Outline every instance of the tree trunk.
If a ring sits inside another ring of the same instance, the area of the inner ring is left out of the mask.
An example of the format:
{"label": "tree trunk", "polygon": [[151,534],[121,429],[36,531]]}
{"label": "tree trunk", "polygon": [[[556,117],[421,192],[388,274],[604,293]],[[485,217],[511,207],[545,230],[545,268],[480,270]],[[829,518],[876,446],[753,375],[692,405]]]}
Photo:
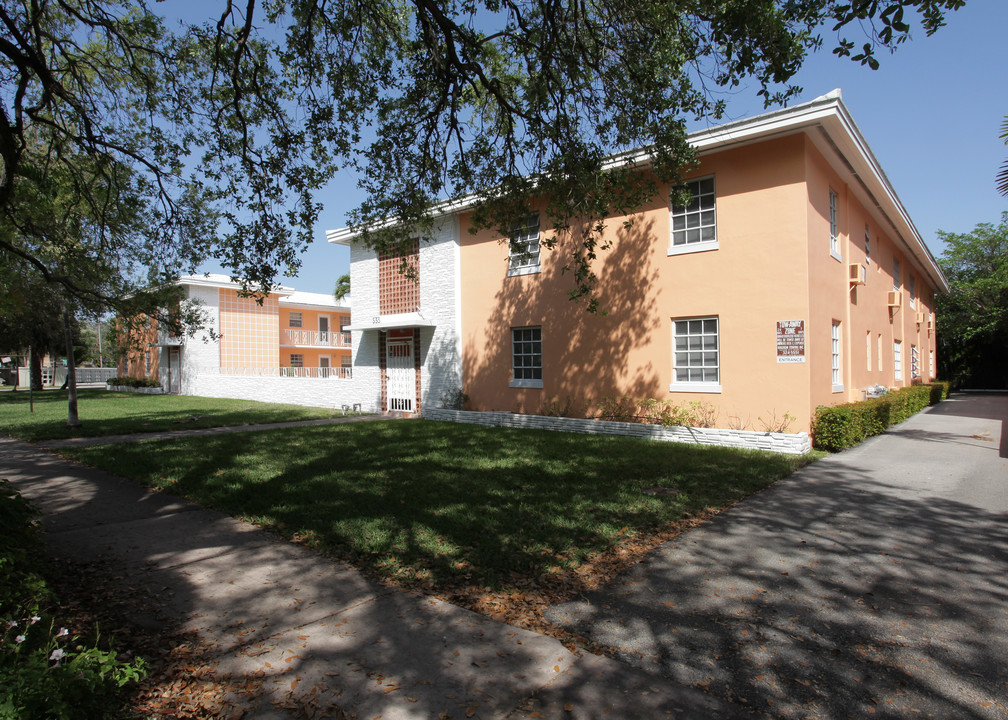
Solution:
{"label": "tree trunk", "polygon": [[42,354],[36,347],[31,354],[29,365],[30,385],[30,390],[39,391],[43,389],[42,381],[41,362]]}
{"label": "tree trunk", "polygon": [[76,384],[74,350],[70,314],[67,302],[63,302],[63,319],[67,358],[68,417],[67,424],[69,428],[77,427],[81,425],[78,415],[77,389]]}

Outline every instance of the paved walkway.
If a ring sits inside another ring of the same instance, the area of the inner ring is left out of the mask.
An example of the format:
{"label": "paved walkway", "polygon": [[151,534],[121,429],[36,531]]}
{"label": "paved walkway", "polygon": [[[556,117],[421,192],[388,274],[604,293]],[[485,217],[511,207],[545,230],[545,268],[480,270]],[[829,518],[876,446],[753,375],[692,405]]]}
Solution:
{"label": "paved walkway", "polygon": [[615,648],[627,663],[781,718],[1008,718],[1008,395],[954,397],[854,449],[819,461],[656,551],[611,588],[550,609],[549,619]]}
{"label": "paved walkway", "polygon": [[462,718],[746,718],[748,713],[698,691],[670,683],[658,674],[607,658],[572,654],[554,639],[496,622],[448,603],[378,585],[347,566],[275,538],[247,524],[168,495],[146,491],[130,482],[63,460],[26,443],[0,437],[0,473],[42,508],[49,541],[54,551],[80,560],[108,560],[120,568],[123,586],[154,592],[168,601],[168,620],[182,630],[197,630],[213,647],[220,675],[255,688],[244,702],[246,719],[294,717],[282,708],[337,705],[361,718],[405,719]]}

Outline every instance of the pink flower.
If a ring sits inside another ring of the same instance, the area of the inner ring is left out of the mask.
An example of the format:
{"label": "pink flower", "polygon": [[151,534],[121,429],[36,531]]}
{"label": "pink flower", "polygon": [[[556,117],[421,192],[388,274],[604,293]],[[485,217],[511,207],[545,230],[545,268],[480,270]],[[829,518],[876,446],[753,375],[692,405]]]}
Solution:
{"label": "pink flower", "polygon": [[15,641],[18,645],[19,644],[23,643],[25,641],[26,637],[25,635],[18,635],[15,637]]}
{"label": "pink flower", "polygon": [[55,661],[57,666],[59,665],[59,661],[65,656],[64,650],[58,648],[53,650],[51,654],[49,659]]}
{"label": "pink flower", "polygon": [[30,624],[33,625],[40,620],[42,620],[40,616],[35,615],[30,618]]}
{"label": "pink flower", "polygon": [[68,629],[64,628],[60,628],[59,632],[57,633],[56,638],[61,638],[69,635]]}

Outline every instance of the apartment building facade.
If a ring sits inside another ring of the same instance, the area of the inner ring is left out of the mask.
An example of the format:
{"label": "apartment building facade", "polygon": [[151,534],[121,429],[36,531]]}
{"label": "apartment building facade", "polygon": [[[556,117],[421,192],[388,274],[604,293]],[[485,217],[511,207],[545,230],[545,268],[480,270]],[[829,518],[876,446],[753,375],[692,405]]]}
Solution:
{"label": "apartment building facade", "polygon": [[137,346],[122,360],[119,371],[133,377],[157,378],[165,392],[216,397],[229,397],[328,406],[344,404],[352,377],[350,333],[346,330],[350,317],[349,300],[337,301],[331,296],[297,291],[280,285],[264,298],[242,297],[239,285],[222,275],[180,277],[184,301],[197,302],[205,317],[205,326],[193,337],[170,336],[152,320]]}
{"label": "apartment building facade", "polygon": [[[626,396],[704,405],[715,413],[715,426],[759,429],[789,416],[791,431],[807,431],[816,407],[860,399],[880,386],[894,388],[935,378],[934,297],[949,286],[837,91],[809,103],[691,134],[700,162],[688,179],[692,203],[677,207],[668,187],[631,215],[607,219],[604,241],[611,246],[595,261],[602,314],[590,314],[569,299],[563,249],[540,250],[540,242],[553,223],[533,206],[525,226],[508,238],[486,229],[474,231],[465,205],[445,211],[435,237],[418,239],[413,257],[420,283],[388,275],[401,259],[384,259],[357,244],[348,229],[329,231],[329,241],[351,246],[351,280],[357,300],[352,311],[353,365],[376,409],[415,412],[456,386],[469,396],[470,408],[534,414],[561,408],[590,415],[603,399]],[[404,293],[401,282],[413,282],[411,308],[394,306],[391,299]],[[646,173],[646,154],[636,158]]]}

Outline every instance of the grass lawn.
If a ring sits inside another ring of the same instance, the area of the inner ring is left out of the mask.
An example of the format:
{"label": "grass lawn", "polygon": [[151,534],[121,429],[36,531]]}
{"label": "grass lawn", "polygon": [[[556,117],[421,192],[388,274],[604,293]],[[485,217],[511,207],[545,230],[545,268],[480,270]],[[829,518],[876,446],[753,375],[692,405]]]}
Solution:
{"label": "grass lawn", "polygon": [[[436,590],[475,585],[497,590],[518,587],[577,571],[578,567],[619,544],[728,505],[773,483],[816,458],[619,438],[483,427],[426,421],[377,421],[364,423],[79,448],[61,451],[67,456],[246,519],[388,577]],[[677,493],[649,495],[641,491],[651,485],[677,489]]]}
{"label": "grass lawn", "polygon": [[78,412],[83,426],[72,430],[67,427],[67,391],[45,390],[34,392],[34,413],[29,412],[29,392],[0,392],[0,432],[29,441],[37,441],[61,438],[120,434],[277,422],[331,417],[341,413],[329,409],[265,403],[244,400],[109,392],[103,389],[81,389],[78,394]]}

